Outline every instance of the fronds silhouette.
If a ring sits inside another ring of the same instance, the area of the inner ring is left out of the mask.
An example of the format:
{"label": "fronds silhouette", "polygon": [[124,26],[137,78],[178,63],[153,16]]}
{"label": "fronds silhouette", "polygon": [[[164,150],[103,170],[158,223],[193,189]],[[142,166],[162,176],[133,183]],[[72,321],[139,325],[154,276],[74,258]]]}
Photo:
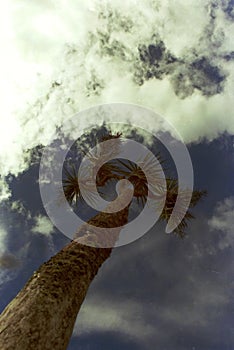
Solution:
{"label": "fronds silhouette", "polygon": [[[178,195],[178,179],[166,178],[166,189],[163,185],[162,176],[161,172],[164,162],[159,152],[154,157],[158,162],[157,166],[153,168],[153,158],[148,155],[144,158],[139,160],[138,164],[142,165],[142,167],[129,160],[116,158],[109,161],[104,161],[110,156],[114,158],[118,153],[118,146],[122,142],[121,133],[113,134],[110,130],[100,136],[97,140],[97,146],[95,151],[88,151],[87,156],[92,165],[91,169],[87,169],[87,173],[78,180],[78,171],[73,164],[70,169],[65,168],[64,173],[63,186],[65,197],[70,205],[73,203],[78,204],[78,199],[83,200],[79,185],[80,180],[92,197],[92,189],[89,185],[89,179],[95,180],[97,188],[104,188],[106,184],[112,181],[117,181],[122,179],[126,179],[130,181],[134,187],[134,193],[133,195],[136,199],[138,204],[143,207],[146,203],[148,196],[159,200],[166,193],[166,198],[164,207],[159,219],[167,222],[170,220]],[[186,188],[180,195],[179,205],[174,213],[174,217],[179,223],[174,231],[174,233],[183,238],[187,229],[189,221],[195,218],[189,209],[194,207],[207,193],[203,190],[196,190],[192,191]],[[180,219],[185,207],[185,200],[192,194],[189,206],[182,220]],[[118,143],[113,143],[113,147],[107,146],[105,141],[109,140],[118,140]],[[146,170],[151,187],[149,185],[145,174],[142,168]],[[105,163],[100,167],[100,161]]]}

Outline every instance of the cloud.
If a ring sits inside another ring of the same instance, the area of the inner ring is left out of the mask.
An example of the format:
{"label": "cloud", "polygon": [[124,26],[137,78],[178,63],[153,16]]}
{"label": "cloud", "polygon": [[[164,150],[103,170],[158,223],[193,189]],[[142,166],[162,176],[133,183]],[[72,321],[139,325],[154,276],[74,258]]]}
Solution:
{"label": "cloud", "polygon": [[8,243],[7,236],[8,236],[7,232],[3,226],[1,227],[0,228],[0,268],[7,269],[18,267],[20,263],[16,256],[15,256],[8,251]]}
{"label": "cloud", "polygon": [[[196,276],[192,283],[188,283],[189,276],[182,274],[183,278],[174,285],[167,278],[166,283],[172,287],[163,289],[164,296],[161,295],[161,281],[157,280],[153,282],[141,285],[142,293],[142,298],[136,299],[135,284],[124,284],[124,292],[129,297],[120,296],[117,292],[111,295],[101,292],[95,287],[95,292],[89,294],[82,307],[77,318],[73,332],[73,337],[88,336],[99,333],[107,334],[109,332],[120,334],[121,337],[127,337],[133,340],[138,344],[144,344],[144,348],[148,349],[152,349],[152,342],[158,346],[164,346],[177,348],[175,345],[176,340],[180,337],[182,331],[184,337],[188,337],[187,346],[191,344],[193,339],[202,346],[207,338],[208,345],[219,340],[214,336],[211,341],[211,336],[215,329],[220,327],[219,321],[220,317],[224,317],[224,310],[231,301],[231,293],[228,293],[225,287],[216,283],[206,276]],[[120,277],[118,291],[123,292],[121,285],[123,282]],[[195,275],[192,273],[192,280]],[[115,273],[112,269],[112,274]]]}
{"label": "cloud", "polygon": [[15,268],[19,266],[20,265],[20,261],[12,254],[8,252],[7,241],[7,232],[3,226],[0,226],[0,288],[7,282],[14,278],[14,274],[10,270]]}
{"label": "cloud", "polygon": [[3,253],[0,257],[0,268],[7,269],[15,268],[19,266],[20,263],[18,259],[12,254],[7,253]]}
{"label": "cloud", "polygon": [[[234,69],[232,33],[234,29],[234,23],[227,14],[231,14],[230,5],[217,0],[217,5],[208,0],[168,1],[146,0],[137,3],[132,0],[127,2],[117,1],[59,1],[55,3],[46,0],[40,3],[10,0],[3,7],[1,14],[1,41],[6,46],[1,56],[0,70],[2,79],[1,129],[0,142],[0,173],[4,176],[10,172],[16,175],[29,167],[29,154],[27,150],[39,144],[47,145],[55,131],[69,116],[83,109],[100,103],[123,102],[143,105],[162,115],[175,126],[186,142],[198,141],[205,137],[210,141],[224,131],[234,133],[233,102],[232,98]],[[84,129],[88,123],[82,119],[77,128]],[[138,122],[147,128],[142,118],[129,122]]]}
{"label": "cloud", "polygon": [[10,197],[10,191],[8,186],[6,182],[5,182],[3,178],[0,178],[0,202],[6,200]]}
{"label": "cloud", "polygon": [[54,228],[50,220],[46,216],[38,215],[38,216],[34,218],[36,223],[35,222],[35,226],[32,227],[31,232],[36,233],[40,233],[46,236],[50,236],[51,234],[54,230]]}
{"label": "cloud", "polygon": [[0,270],[0,291],[4,285],[8,282],[14,278],[14,275],[10,273],[8,272],[10,271],[6,272],[5,270]]}
{"label": "cloud", "polygon": [[47,216],[39,215],[34,218],[35,222],[35,225],[32,227],[31,232],[34,234],[40,234],[45,236],[47,240],[47,244],[50,251],[53,255],[55,252],[55,248],[52,234],[54,230],[54,228],[51,222],[48,218]]}
{"label": "cloud", "polygon": [[234,243],[234,235],[233,231],[234,223],[234,197],[228,197],[221,201],[217,203],[214,213],[212,217],[209,221],[209,225],[212,230],[218,230],[222,232],[222,234],[219,239],[219,247],[220,249],[224,249],[228,247],[233,247]]}
{"label": "cloud", "polygon": [[12,211],[16,211],[18,214],[23,215],[26,219],[27,217],[27,220],[31,219],[31,215],[30,211],[26,209],[23,203],[19,200],[15,201],[12,201],[11,204],[11,209]]}
{"label": "cloud", "polygon": [[157,334],[157,331],[154,326],[145,320],[142,311],[142,307],[140,303],[136,303],[126,300],[121,302],[115,301],[111,302],[107,300],[99,298],[89,298],[88,302],[85,302],[80,311],[73,332],[73,336],[77,336],[89,334],[94,331],[105,332],[119,332],[127,336],[142,342],[147,338]]}
{"label": "cloud", "polygon": [[6,253],[5,252],[7,249],[7,231],[4,229],[6,228],[0,227],[0,254]]}
{"label": "cloud", "polygon": [[[213,348],[212,344],[224,341],[220,337],[220,331],[225,328],[226,335],[231,330],[228,326],[223,328],[222,321],[229,317],[228,307],[232,301],[232,272],[230,259],[225,260],[217,256],[210,257],[206,251],[207,246],[214,244],[211,233],[204,234],[207,230],[207,219],[194,230],[194,235],[184,240],[180,240],[173,236],[164,235],[163,230],[153,230],[145,236],[127,247],[123,247],[114,250],[110,259],[103,266],[94,280],[76,321],[73,336],[82,336],[100,333],[117,332],[124,336],[129,336],[146,348],[152,349],[153,347],[186,349],[193,344],[201,348]],[[197,256],[193,246],[194,240],[200,243],[202,250],[202,254]],[[220,273],[213,273],[208,268],[217,267]],[[179,343],[183,333],[183,346]]]}
{"label": "cloud", "polygon": [[[191,277],[192,283],[189,283],[191,289],[188,291],[185,287],[187,280],[184,285],[182,281],[168,293],[168,299],[172,298],[177,302],[173,306],[170,302],[167,304],[163,304],[160,309],[160,319],[176,327],[181,327],[189,329],[191,327],[205,327],[208,329],[210,324],[215,321],[217,312],[219,309],[221,313],[223,308],[227,306],[231,301],[231,295],[223,287],[218,285],[209,279],[207,284],[207,279],[202,276]],[[173,294],[176,296],[173,298]]]}

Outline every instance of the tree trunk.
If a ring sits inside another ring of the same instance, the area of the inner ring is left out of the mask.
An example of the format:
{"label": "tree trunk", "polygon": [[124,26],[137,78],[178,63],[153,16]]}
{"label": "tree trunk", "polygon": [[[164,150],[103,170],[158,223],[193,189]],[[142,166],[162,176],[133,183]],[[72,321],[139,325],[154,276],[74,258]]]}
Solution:
{"label": "tree trunk", "polygon": [[[127,222],[129,205],[122,210],[113,214],[105,213],[101,213],[97,215],[88,222],[97,226],[108,227],[113,227],[113,235],[104,231],[101,236],[99,232],[95,235],[95,226],[90,233],[87,228],[87,224],[83,225],[77,234],[78,238],[69,244],[47,262],[42,265],[29,280],[24,287],[5,309],[0,317],[0,350],[29,350],[33,349],[42,350],[64,350],[67,348],[79,310],[85,297],[90,284],[101,266],[111,254],[112,248],[100,248],[100,244],[103,244],[103,240],[108,240],[108,245],[113,247],[120,233],[121,227],[114,228],[117,226],[124,226]],[[125,203],[127,190],[125,193],[120,194],[117,200]],[[97,247],[84,245],[90,243],[90,238]],[[109,207],[114,206],[110,203]]]}

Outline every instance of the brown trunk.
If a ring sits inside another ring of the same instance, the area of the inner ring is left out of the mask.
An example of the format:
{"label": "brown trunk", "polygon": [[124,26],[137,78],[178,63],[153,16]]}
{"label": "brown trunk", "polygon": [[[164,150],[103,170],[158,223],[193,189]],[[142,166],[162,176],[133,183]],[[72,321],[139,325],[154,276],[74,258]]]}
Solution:
{"label": "brown trunk", "polygon": [[[112,240],[112,247],[118,236],[121,228],[115,229],[111,239],[109,234],[104,232],[101,238],[99,234],[95,234],[95,227],[91,232],[87,230],[86,224],[81,227],[76,236],[78,241],[73,241],[38,269],[19,293],[5,309],[0,317],[0,350],[28,350],[32,349],[43,350],[64,350],[67,348],[73,329],[77,314],[85,297],[90,284],[101,266],[111,254],[112,248],[102,248],[87,246],[83,243],[91,241],[98,246],[103,243],[103,240],[108,238],[109,244]],[[126,208],[114,214],[100,213],[88,222],[104,227],[114,227],[126,224],[128,219],[128,211],[129,205]],[[126,193],[119,196],[119,201],[123,201],[126,197]]]}

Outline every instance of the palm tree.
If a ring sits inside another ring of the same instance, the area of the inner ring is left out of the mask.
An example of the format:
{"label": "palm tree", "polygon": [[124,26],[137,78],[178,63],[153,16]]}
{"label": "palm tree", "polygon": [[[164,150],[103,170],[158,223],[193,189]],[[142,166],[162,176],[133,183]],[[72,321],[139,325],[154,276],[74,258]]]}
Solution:
{"label": "palm tree", "polygon": [[[119,236],[121,229],[128,221],[129,209],[131,202],[123,209],[113,213],[103,212],[96,215],[79,229],[70,243],[37,270],[19,293],[9,304],[0,316],[0,349],[5,350],[21,350],[25,349],[52,350],[65,350],[69,342],[77,315],[91,283],[101,266],[109,257],[113,248],[101,248],[104,241],[108,247],[113,247]],[[144,206],[148,194],[153,195],[149,191],[146,178],[140,167],[129,161],[117,160],[105,163],[101,168],[96,179],[97,187],[102,188],[108,182],[114,180],[128,179],[134,186],[133,196]],[[74,167],[65,170],[65,177],[63,181],[64,194],[68,202],[72,205],[82,199],[76,169]],[[178,191],[177,181],[173,179],[167,179],[167,192],[165,205],[160,218],[168,221],[172,212]],[[131,189],[122,184],[119,188],[119,194],[116,200],[108,205],[112,212],[115,205],[123,207],[132,193]],[[175,232],[183,237],[187,222],[194,216],[188,211]],[[194,206],[206,192],[203,191],[193,191],[190,207]],[[118,139],[121,143],[121,134],[114,135],[109,132],[101,137],[100,141]],[[100,155],[104,157],[110,150],[102,146]],[[89,156],[95,168],[97,159],[93,153]],[[113,233],[110,235],[106,229],[111,228]],[[100,234],[99,226],[103,229]],[[90,224],[94,227],[90,231]]]}

